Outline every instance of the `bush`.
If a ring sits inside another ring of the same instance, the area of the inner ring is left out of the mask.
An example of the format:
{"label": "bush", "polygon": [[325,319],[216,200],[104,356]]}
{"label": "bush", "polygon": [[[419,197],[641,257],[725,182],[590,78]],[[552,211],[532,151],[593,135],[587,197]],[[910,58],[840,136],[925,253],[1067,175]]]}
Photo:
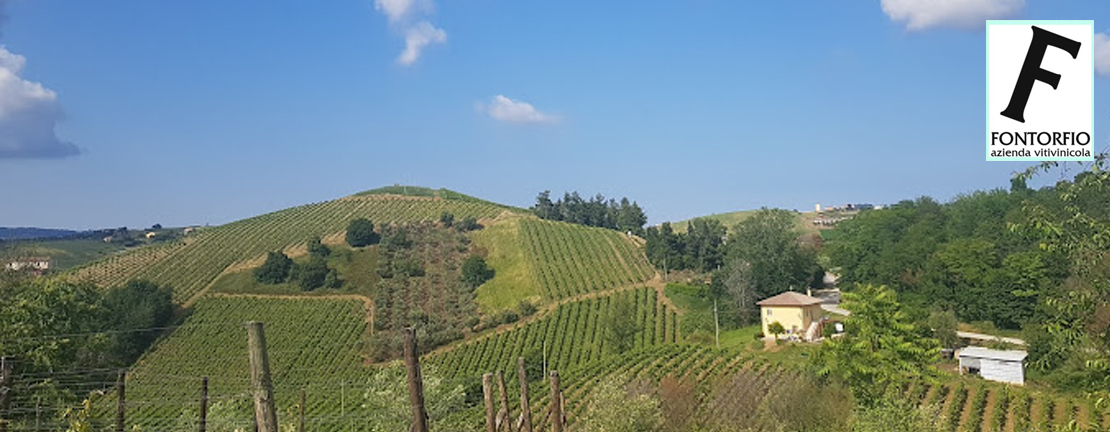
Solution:
{"label": "bush", "polygon": [[320,237],[315,237],[309,240],[307,247],[310,256],[314,257],[325,258],[329,256],[331,252],[330,248],[322,244]]}
{"label": "bush", "polygon": [[537,312],[537,307],[530,302],[526,300],[521,300],[518,306],[519,311],[521,316],[524,317],[530,316]]}
{"label": "bush", "polygon": [[381,237],[374,231],[374,225],[369,219],[362,218],[352,220],[349,224],[346,235],[346,240],[349,245],[353,247],[362,247],[378,243]]}
{"label": "bush", "polygon": [[324,286],[328,288],[337,289],[342,287],[343,281],[339,277],[338,272],[334,269],[330,269],[325,278]]}
{"label": "bush", "polygon": [[464,282],[472,288],[476,288],[485,282],[494,277],[495,271],[488,267],[484,259],[478,256],[471,256],[464,261],[462,268],[462,277]]}
{"label": "bush", "polygon": [[440,222],[444,227],[449,228],[453,226],[454,220],[454,215],[448,212],[443,212],[440,217]]}
{"label": "bush", "polygon": [[293,265],[293,261],[283,253],[279,252],[270,252],[262,266],[255,270],[254,276],[257,281],[264,284],[277,284],[285,282],[289,276],[290,270]]}
{"label": "bush", "polygon": [[305,291],[310,291],[324,286],[329,272],[325,259],[314,257],[307,263],[300,266],[297,273],[299,286]]}
{"label": "bush", "polygon": [[456,225],[457,229],[464,232],[477,230],[483,227],[478,223],[476,219],[472,217],[469,217],[464,219]]}

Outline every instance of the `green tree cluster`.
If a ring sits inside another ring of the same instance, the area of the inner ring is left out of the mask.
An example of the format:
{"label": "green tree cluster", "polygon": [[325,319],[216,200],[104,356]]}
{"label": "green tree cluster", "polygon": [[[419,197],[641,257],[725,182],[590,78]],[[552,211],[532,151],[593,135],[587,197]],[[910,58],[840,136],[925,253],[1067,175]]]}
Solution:
{"label": "green tree cluster", "polygon": [[472,255],[463,262],[462,269],[462,277],[464,282],[473,289],[478,287],[494,277],[495,273],[494,269],[490,268],[482,257],[476,255]]}
{"label": "green tree cluster", "polygon": [[346,241],[352,247],[363,247],[378,243],[380,239],[379,235],[375,231],[373,222],[364,218],[353,219],[349,222],[346,234]]}
{"label": "green tree cluster", "polygon": [[552,201],[550,197],[550,191],[544,191],[537,196],[536,203],[532,208],[533,213],[543,219],[569,222],[583,225],[613,229],[638,235],[643,234],[643,227],[647,222],[646,214],[638,204],[626,198],[622,198],[618,201],[614,199],[606,199],[603,195],[599,194],[589,199],[584,199],[576,192],[565,193],[563,198]]}
{"label": "green tree cluster", "polygon": [[715,271],[723,264],[726,251],[725,242],[727,231],[721,222],[713,219],[699,218],[688,223],[686,232],[675,232],[670,223],[664,223],[657,227],[648,227],[645,232],[645,252],[648,258],[657,268],[669,271],[690,269],[705,272]]}

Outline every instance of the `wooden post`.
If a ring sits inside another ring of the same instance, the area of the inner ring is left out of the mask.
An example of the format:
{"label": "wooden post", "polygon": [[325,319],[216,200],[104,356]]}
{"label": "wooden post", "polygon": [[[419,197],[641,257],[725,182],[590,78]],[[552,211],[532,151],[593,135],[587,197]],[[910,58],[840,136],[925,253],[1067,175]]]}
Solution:
{"label": "wooden post", "polygon": [[302,388],[299,409],[299,415],[298,432],[305,432],[305,415],[306,395],[304,390]]}
{"label": "wooden post", "polygon": [[0,432],[7,432],[8,428],[8,417],[7,413],[12,395],[12,357],[4,356],[0,358]]}
{"label": "wooden post", "polygon": [[719,319],[718,312],[717,301],[715,298],[714,303],[714,310],[715,330],[715,334],[716,348],[720,350],[720,342],[719,338],[720,334]]}
{"label": "wooden post", "polygon": [[252,391],[254,398],[255,418],[259,432],[278,432],[276,410],[266,344],[262,322],[253,321],[247,323],[249,354],[251,373]]}
{"label": "wooden post", "polygon": [[209,399],[208,392],[208,377],[206,376],[201,379],[201,389],[199,425],[199,432],[206,432],[208,403]]}
{"label": "wooden post", "polygon": [[404,355],[407,371],[411,405],[413,414],[413,423],[412,432],[428,432],[427,416],[424,404],[423,387],[418,355],[415,328],[411,327],[405,329],[404,348]]}
{"label": "wooden post", "polygon": [[518,374],[520,383],[521,403],[521,423],[520,430],[524,432],[532,432],[532,424],[529,400],[528,399],[528,384],[525,366],[525,361],[523,357],[518,357]]}
{"label": "wooden post", "polygon": [[486,423],[486,428],[487,432],[497,432],[496,417],[492,392],[492,373],[485,373],[482,378],[482,383],[485,409]]}
{"label": "wooden post", "polygon": [[125,388],[126,373],[123,369],[118,372],[116,390],[118,398],[116,424],[116,432],[123,432],[125,427],[125,419],[126,399]]}
{"label": "wooden post", "polygon": [[554,370],[550,374],[550,384],[551,388],[550,399],[549,418],[551,419],[553,432],[562,432],[563,429],[562,394],[560,387],[560,380],[558,371]]}
{"label": "wooden post", "polygon": [[[503,371],[498,370],[496,375],[500,400],[500,408],[499,412],[503,412],[503,421],[499,424],[506,424],[505,429],[511,432],[513,432],[513,427],[511,417],[512,417],[511,413],[512,411],[508,399],[507,389],[505,384]],[[499,431],[501,428],[499,425]]]}

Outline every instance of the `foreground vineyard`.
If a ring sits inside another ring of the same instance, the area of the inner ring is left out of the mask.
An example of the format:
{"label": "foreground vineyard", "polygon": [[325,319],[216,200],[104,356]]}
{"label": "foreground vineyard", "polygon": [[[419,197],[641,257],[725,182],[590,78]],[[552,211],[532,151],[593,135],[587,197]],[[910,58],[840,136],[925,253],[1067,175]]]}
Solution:
{"label": "foreground vineyard", "polygon": [[521,220],[520,231],[525,240],[525,254],[543,294],[546,298],[555,300],[572,296],[647,281],[654,273],[642,252],[624,234],[611,230],[533,219]]}
{"label": "foreground vineyard", "polygon": [[1074,431],[1100,430],[1096,427],[1110,428],[1110,413],[1105,406],[1099,406],[1096,400],[1073,396],[1056,395],[1019,387],[1008,386],[979,380],[967,380],[962,379],[939,384],[917,383],[906,387],[906,398],[937,406],[947,422],[950,430],[967,432],[1050,431],[1072,426]]}
{"label": "foreground vineyard", "polygon": [[108,286],[117,285],[131,278],[144,278],[173,287],[175,301],[183,303],[191,299],[231,265],[257,259],[270,251],[279,250],[303,243],[313,236],[324,237],[342,232],[353,218],[368,218],[377,223],[393,223],[437,220],[443,212],[450,212],[458,218],[492,218],[504,211],[503,207],[471,199],[447,199],[374,194],[347,197],[341,199],[296,207],[267,214],[200,231],[185,242],[151,248],[144,248],[119,256],[97,262],[72,272],[77,277]]}
{"label": "foreground vineyard", "polygon": [[518,357],[542,360],[546,348],[547,363],[551,369],[565,369],[602,357],[607,353],[603,335],[604,329],[602,321],[615,302],[628,302],[632,304],[639,331],[635,336],[634,348],[647,347],[676,341],[676,314],[657,299],[656,290],[641,288],[611,295],[562,305],[552,313],[518,328],[493,334],[430,356],[428,360],[452,377],[475,377],[495,369],[512,370]]}
{"label": "foreground vineyard", "polygon": [[[209,377],[209,396],[216,410],[224,410],[228,429],[250,429],[250,393],[245,322],[253,320],[264,321],[276,397],[280,410],[293,406],[304,389],[310,402],[308,408],[320,422],[314,429],[335,431],[339,426],[325,424],[328,418],[340,416],[343,403],[360,398],[369,368],[365,365],[363,353],[368,327],[362,302],[354,300],[314,299],[277,299],[216,297],[205,299],[196,304],[194,313],[184,325],[146,354],[128,374],[127,389],[130,422],[145,430],[196,430],[189,425],[196,421],[201,377]],[[101,409],[109,409],[115,397],[108,397]]]}

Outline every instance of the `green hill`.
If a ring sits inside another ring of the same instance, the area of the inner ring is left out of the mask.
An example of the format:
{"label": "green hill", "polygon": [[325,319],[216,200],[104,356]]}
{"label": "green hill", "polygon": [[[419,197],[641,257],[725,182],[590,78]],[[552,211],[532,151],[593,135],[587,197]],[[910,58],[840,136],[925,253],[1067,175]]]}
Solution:
{"label": "green hill", "polygon": [[[734,226],[753,215],[758,210],[744,210],[732,212],[713,214],[675,222],[671,222],[672,228],[677,232],[685,232],[690,220],[703,218],[720,221],[725,227],[731,230]],[[811,222],[817,217],[817,213],[813,212],[795,212],[797,219],[797,227],[800,232],[808,234],[817,234],[818,228]]]}

